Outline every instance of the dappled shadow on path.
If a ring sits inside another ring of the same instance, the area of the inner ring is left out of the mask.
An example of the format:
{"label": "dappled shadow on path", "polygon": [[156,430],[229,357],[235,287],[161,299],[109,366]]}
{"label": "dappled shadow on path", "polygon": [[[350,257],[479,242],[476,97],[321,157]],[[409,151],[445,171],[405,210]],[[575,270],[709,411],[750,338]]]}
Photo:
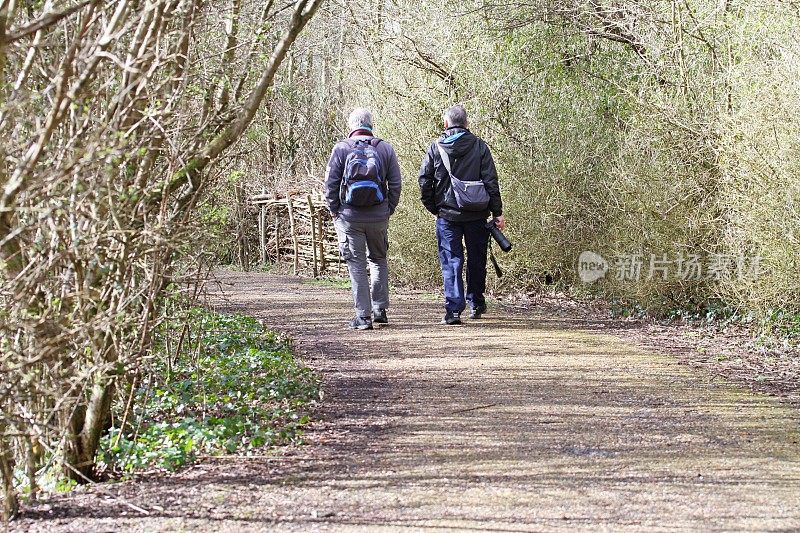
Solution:
{"label": "dappled shadow on path", "polygon": [[[598,333],[604,324],[522,314],[495,316],[454,328],[439,327],[440,304],[400,292],[390,312],[391,326],[369,332],[347,332],[350,291],[307,285],[296,279],[254,274],[225,274],[220,277],[227,297],[215,299],[222,311],[251,314],[295,339],[297,351],[324,377],[324,400],[317,421],[307,435],[308,444],[264,458],[210,460],[173,477],[109,489],[153,512],[144,518],[118,502],[90,493],[78,507],[74,495],[48,504],[77,527],[120,524],[153,529],[261,530],[266,525],[280,529],[444,529],[518,531],[550,529],[800,529],[800,472],[796,415],[767,397],[753,395],[708,375],[682,367],[668,357],[644,352],[616,338]],[[51,513],[28,514],[28,526],[52,525]]]}

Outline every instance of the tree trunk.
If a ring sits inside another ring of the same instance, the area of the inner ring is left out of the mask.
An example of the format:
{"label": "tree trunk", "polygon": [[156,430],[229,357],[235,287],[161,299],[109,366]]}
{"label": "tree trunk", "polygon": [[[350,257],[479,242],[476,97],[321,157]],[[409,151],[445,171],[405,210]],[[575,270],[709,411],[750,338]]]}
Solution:
{"label": "tree trunk", "polygon": [[0,517],[3,521],[7,521],[14,517],[18,511],[18,498],[13,483],[14,463],[14,459],[12,451],[5,435],[5,428],[0,425],[0,482],[2,482],[2,507],[0,510]]}
{"label": "tree trunk", "polygon": [[98,381],[93,387],[87,405],[76,408],[70,420],[69,426],[71,430],[68,435],[65,450],[65,457],[64,474],[68,478],[82,484],[93,480],[96,454],[100,438],[110,414],[112,395],[114,388],[112,383],[108,382],[104,383]]}

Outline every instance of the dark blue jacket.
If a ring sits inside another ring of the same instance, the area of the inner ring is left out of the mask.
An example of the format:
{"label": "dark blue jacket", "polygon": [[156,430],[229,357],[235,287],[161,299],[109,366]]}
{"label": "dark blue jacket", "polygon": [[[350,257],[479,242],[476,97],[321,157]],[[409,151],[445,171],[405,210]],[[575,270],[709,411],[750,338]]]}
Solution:
{"label": "dark blue jacket", "polygon": [[[388,190],[387,199],[379,205],[368,207],[353,207],[341,202],[340,191],[343,177],[344,163],[350,152],[348,144],[343,141],[337,143],[334,147],[327,166],[325,181],[325,192],[328,208],[333,216],[340,216],[345,220],[351,222],[377,222],[387,220],[394,212],[400,200],[401,188],[401,174],[395,151],[388,142],[381,140],[375,147],[383,168],[388,170],[383,178],[387,182]],[[373,138],[372,134],[367,130],[357,130],[350,134],[350,139],[366,139]]]}
{"label": "dark blue jacket", "polygon": [[[502,215],[503,209],[496,169],[490,150],[484,141],[464,128],[453,127],[448,129],[435,141],[429,147],[422,162],[419,177],[419,182],[422,203],[428,211],[442,218],[456,222],[465,222],[490,218],[490,214],[495,217]],[[462,180],[469,181],[482,180],[490,199],[488,209],[480,212],[462,211],[458,208],[452,188],[449,174],[442,161],[437,145],[441,145],[449,156],[453,174]]]}

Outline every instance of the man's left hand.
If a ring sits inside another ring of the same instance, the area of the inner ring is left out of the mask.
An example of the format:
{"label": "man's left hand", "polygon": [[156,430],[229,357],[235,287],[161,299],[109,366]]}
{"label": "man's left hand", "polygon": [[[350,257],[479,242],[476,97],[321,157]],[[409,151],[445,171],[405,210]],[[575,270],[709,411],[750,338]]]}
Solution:
{"label": "man's left hand", "polygon": [[502,230],[506,227],[506,222],[504,216],[500,216],[496,217],[495,216],[494,221],[498,229]]}

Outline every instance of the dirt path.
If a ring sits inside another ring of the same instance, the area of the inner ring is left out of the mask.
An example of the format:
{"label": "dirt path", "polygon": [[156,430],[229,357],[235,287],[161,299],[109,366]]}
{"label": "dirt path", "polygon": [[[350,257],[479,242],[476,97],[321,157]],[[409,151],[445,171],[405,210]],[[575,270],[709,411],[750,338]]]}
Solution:
{"label": "dirt path", "polygon": [[105,490],[151,512],[147,517],[93,490],[76,493],[34,508],[15,528],[36,530],[109,531],[185,530],[189,531],[338,530],[450,530],[539,531],[742,530],[787,531],[800,529],[800,438],[798,413],[765,396],[759,396],[608,335],[592,331],[592,324],[524,315],[498,315],[454,329],[437,326],[441,307],[432,299],[402,292],[395,297],[388,327],[371,332],[349,332],[343,329],[349,306],[349,291],[308,285],[294,279],[255,274],[222,274],[225,296],[215,299],[220,309],[251,314],[296,337],[299,350],[325,376],[323,421],[309,433],[310,444],[275,458],[210,461],[167,479],[114,485]]}

